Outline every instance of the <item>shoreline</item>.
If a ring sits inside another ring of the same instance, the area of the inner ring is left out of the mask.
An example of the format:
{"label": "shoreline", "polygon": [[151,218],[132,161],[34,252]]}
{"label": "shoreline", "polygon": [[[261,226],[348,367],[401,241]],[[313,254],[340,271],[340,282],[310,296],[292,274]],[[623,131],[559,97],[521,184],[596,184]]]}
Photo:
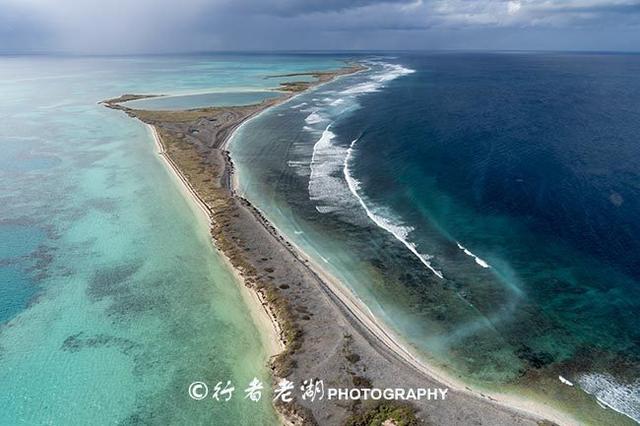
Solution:
{"label": "shoreline", "polygon": [[[498,394],[487,394],[472,390],[464,383],[451,377],[418,357],[405,347],[401,338],[379,321],[360,299],[296,245],[285,237],[283,233],[267,220],[263,213],[238,193],[239,179],[227,150],[229,142],[243,124],[275,106],[285,103],[313,88],[346,74],[336,74],[312,85],[306,84],[304,88],[269,102],[264,102],[224,128],[223,136],[214,148],[224,155],[220,179],[222,188],[230,192],[229,198],[242,205],[254,217],[254,221],[284,249],[296,259],[298,266],[310,273],[326,295],[347,318],[347,322],[356,321],[355,327],[363,329],[376,342],[368,341],[375,348],[381,346],[398,362],[407,367],[415,373],[426,376],[437,383],[446,385],[456,392],[466,394],[482,403],[515,412],[537,420],[549,419],[564,424],[578,424],[574,420],[549,407],[534,401]],[[215,247],[241,286],[241,293],[263,338],[263,344],[271,359],[284,354],[290,356],[287,345],[292,342],[286,335],[287,324],[281,324],[277,314],[278,308],[270,298],[269,289],[255,285],[255,277],[244,267],[238,267],[237,260],[223,248],[221,243],[213,232],[217,211],[198,191],[190,179],[188,171],[183,171],[169,153],[157,126],[167,123],[156,118],[165,116],[161,112],[141,117],[139,111],[120,106],[117,99],[103,102],[109,107],[122,110],[146,124],[150,130],[161,157],[173,176],[179,180],[184,191],[208,221]],[[292,423],[305,415],[304,410],[289,412],[276,407],[276,412]],[[208,109],[214,111],[229,109],[225,107]],[[278,375],[274,368],[273,374],[277,379]],[[362,70],[358,69],[348,74]],[[154,120],[160,120],[158,125]]]}

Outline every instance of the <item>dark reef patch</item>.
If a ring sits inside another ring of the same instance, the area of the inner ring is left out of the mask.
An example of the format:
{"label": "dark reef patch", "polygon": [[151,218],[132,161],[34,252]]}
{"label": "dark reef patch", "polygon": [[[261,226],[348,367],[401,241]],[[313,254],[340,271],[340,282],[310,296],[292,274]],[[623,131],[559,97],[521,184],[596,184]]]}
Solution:
{"label": "dark reef patch", "polygon": [[123,353],[127,355],[137,348],[138,345],[132,341],[124,338],[102,334],[98,334],[85,337],[85,332],[80,332],[66,338],[61,346],[61,350],[71,352],[78,352],[85,349],[110,348],[108,347],[118,348]]}
{"label": "dark reef patch", "polygon": [[125,265],[119,265],[111,267],[105,267],[96,271],[89,284],[87,290],[87,294],[89,298],[95,301],[101,300],[107,297],[113,297],[127,290],[127,285],[135,274],[143,266],[143,261],[138,262]]}
{"label": "dark reef patch", "polygon": [[528,363],[532,368],[539,369],[544,367],[552,363],[554,359],[552,355],[546,352],[542,351],[536,351],[526,345],[522,345],[516,352],[516,355],[521,359]]}
{"label": "dark reef patch", "polygon": [[156,313],[166,312],[167,308],[169,305],[169,301],[166,297],[157,295],[152,295],[134,294],[129,292],[115,297],[113,303],[106,311],[107,316],[112,318],[115,316],[129,316],[146,312],[158,312]]}

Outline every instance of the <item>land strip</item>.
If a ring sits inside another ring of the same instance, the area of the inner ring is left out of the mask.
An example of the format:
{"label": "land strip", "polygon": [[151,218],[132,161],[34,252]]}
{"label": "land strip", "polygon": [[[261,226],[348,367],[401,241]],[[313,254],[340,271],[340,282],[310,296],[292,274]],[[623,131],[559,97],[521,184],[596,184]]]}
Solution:
{"label": "land strip", "polygon": [[[237,127],[252,116],[314,85],[361,69],[353,65],[333,74],[325,73],[314,82],[291,83],[283,87],[288,93],[280,98],[265,101],[256,105],[197,109],[182,111],[152,111],[134,110],[121,104],[127,100],[138,99],[147,95],[127,95],[103,102],[107,107],[120,110],[152,127],[164,158],[209,218],[210,232],[217,247],[229,261],[247,287],[256,293],[260,303],[274,323],[276,332],[284,349],[270,361],[275,383],[284,376],[298,386],[306,380],[322,379],[325,387],[358,388],[439,388],[448,387],[423,368],[345,291],[290,242],[247,200],[237,195],[233,187],[233,164],[226,148],[226,142]],[[449,389],[446,400],[417,402],[412,407],[399,404],[372,405],[349,401],[304,400],[299,397],[291,403],[276,405],[286,424],[360,424],[377,415],[409,424],[415,421],[413,407],[417,408],[417,419],[432,424],[530,425],[540,423],[543,418],[511,409],[485,396],[478,396],[462,389]]]}

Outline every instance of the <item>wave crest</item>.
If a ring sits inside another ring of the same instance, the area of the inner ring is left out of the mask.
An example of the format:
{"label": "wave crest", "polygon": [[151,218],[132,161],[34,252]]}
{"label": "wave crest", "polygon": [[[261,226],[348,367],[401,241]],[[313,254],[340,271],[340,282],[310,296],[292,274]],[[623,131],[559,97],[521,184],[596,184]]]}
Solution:
{"label": "wave crest", "polygon": [[473,258],[477,264],[484,268],[490,268],[490,265],[485,261],[470,251],[465,247],[460,244],[460,243],[456,241],[457,247],[461,250],[467,255]]}
{"label": "wave crest", "polygon": [[333,141],[336,135],[330,130],[331,125],[328,125],[314,146],[313,153],[310,166],[311,170],[308,187],[309,198],[316,203],[316,210],[322,213],[328,213],[344,209],[347,200],[348,193],[342,180],[339,175],[346,152],[345,148],[335,144]]}
{"label": "wave crest", "polygon": [[627,416],[635,421],[640,423],[640,380],[636,380],[633,384],[624,384],[620,383],[612,376],[608,374],[593,373],[585,374],[578,378],[577,382],[584,391],[592,395],[603,405]]}
{"label": "wave crest", "polygon": [[350,168],[354,149],[357,139],[350,144],[344,162],[343,173],[344,177],[351,192],[356,198],[370,219],[378,226],[391,234],[408,248],[425,266],[441,279],[443,278],[442,272],[434,268],[431,263],[432,256],[420,253],[417,248],[416,244],[408,240],[408,236],[415,228],[407,226],[400,223],[396,223],[378,212],[374,212],[365,202],[359,192],[361,185],[359,181],[352,176]]}
{"label": "wave crest", "polygon": [[390,64],[386,63],[381,65],[383,68],[381,72],[372,74],[368,81],[362,82],[342,91],[341,95],[350,95],[375,92],[381,89],[384,85],[386,83],[399,77],[410,74],[416,71],[397,64]]}
{"label": "wave crest", "polygon": [[[360,184],[350,173],[349,166],[356,140],[347,148],[334,142],[336,136],[330,129],[330,123],[314,145],[310,167],[311,171],[308,186],[309,198],[316,203],[316,210],[321,213],[330,213],[339,211],[352,206],[355,200],[361,205],[369,218],[379,227],[390,233],[406,247],[430,270],[439,278],[443,278],[442,272],[433,267],[430,261],[433,257],[419,252],[416,244],[410,241],[408,237],[414,228],[404,225],[400,221],[392,219],[390,214],[382,212],[382,208],[370,208],[359,193]],[[345,103],[346,98],[357,104],[355,100],[361,94],[378,91],[388,82],[404,75],[411,74],[415,71],[396,64],[373,62],[380,66],[380,70],[371,73],[366,80],[341,91],[339,99],[323,98],[324,102],[333,107]],[[305,129],[310,130],[309,125],[317,124],[327,120],[323,114],[331,117],[331,111],[317,107],[307,116]],[[314,97],[313,101],[319,100]]]}

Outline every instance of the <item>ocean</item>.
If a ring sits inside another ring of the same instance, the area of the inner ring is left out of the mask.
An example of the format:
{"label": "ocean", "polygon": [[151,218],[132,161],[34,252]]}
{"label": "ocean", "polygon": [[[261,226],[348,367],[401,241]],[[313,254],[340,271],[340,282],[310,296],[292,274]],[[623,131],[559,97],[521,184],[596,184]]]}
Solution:
{"label": "ocean", "polygon": [[595,424],[621,424],[640,420],[640,247],[640,80],[640,56],[632,54],[528,53],[450,53],[362,54],[367,71],[338,79],[259,115],[242,126],[232,140],[231,149],[243,192],[279,229],[342,282],[422,358],[476,388],[525,396],[573,414],[579,421]]}
{"label": "ocean", "polygon": [[[146,126],[97,102],[129,92],[177,95],[213,92],[261,92],[278,86],[278,81],[265,76],[339,67],[338,57],[299,55],[229,55],[118,57],[1,56],[0,65],[0,293],[0,425],[71,424],[277,424],[271,401],[267,354],[234,277],[212,246],[204,220],[157,155],[153,140]],[[237,389],[230,402],[194,401],[188,397],[188,386],[195,381],[231,383]],[[255,376],[265,384],[263,398],[257,403],[244,399],[244,390]]]}

